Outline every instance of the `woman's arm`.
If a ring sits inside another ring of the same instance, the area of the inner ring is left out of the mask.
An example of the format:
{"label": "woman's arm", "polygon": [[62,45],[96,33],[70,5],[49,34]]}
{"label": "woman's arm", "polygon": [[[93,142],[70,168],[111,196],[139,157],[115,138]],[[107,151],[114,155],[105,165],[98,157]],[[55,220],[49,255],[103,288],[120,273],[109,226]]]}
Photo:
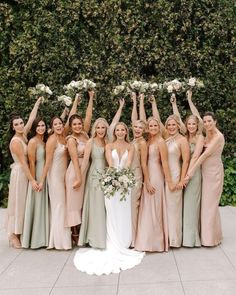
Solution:
{"label": "woman's arm", "polygon": [[142,94],[144,93],[140,94],[139,99],[140,99],[139,104],[139,116],[140,120],[144,121],[146,123],[147,121],[145,109],[144,102],[144,94]]}
{"label": "woman's arm", "polygon": [[36,118],[39,106],[42,100],[42,97],[39,97],[34,105],[34,106],[31,112],[28,120],[24,128],[24,132],[26,136],[31,129],[32,125],[32,124],[35,119]]}
{"label": "woman's arm", "polygon": [[182,137],[180,140],[180,148],[182,160],[181,175],[179,183],[177,185],[177,189],[183,189],[185,182],[185,177],[187,173],[188,168],[190,159],[190,150],[188,142],[186,138],[182,136]]}
{"label": "woman's arm", "polygon": [[161,163],[162,165],[165,178],[166,183],[167,182],[169,190],[172,191],[174,191],[176,184],[173,183],[169,166],[168,157],[168,152],[166,144],[164,140],[160,142],[158,146],[159,146],[159,150],[161,159]]}
{"label": "woman's arm", "polygon": [[122,111],[125,101],[123,98],[119,100],[119,107],[108,129],[108,135],[109,141],[112,141],[113,137],[113,133],[115,126],[120,120],[121,115]]}
{"label": "woman's arm", "polygon": [[24,150],[22,145],[23,144],[16,140],[13,140],[11,143],[11,149],[12,153],[14,153],[17,157],[22,168],[26,176],[31,183],[33,189],[36,191],[40,188],[39,187],[37,183],[31,174],[30,170],[29,169],[28,165],[25,158],[24,151]]}
{"label": "woman's arm", "polygon": [[113,167],[112,155],[111,151],[112,153],[112,148],[113,144],[110,143],[106,145],[105,150],[105,155],[107,162],[109,166],[109,167]]}
{"label": "woman's arm", "polygon": [[133,103],[132,111],[131,116],[131,121],[133,125],[134,123],[134,122],[138,120],[137,106],[137,102],[136,93],[134,92],[132,92],[131,97],[131,99]]}
{"label": "woman's arm", "polygon": [[196,107],[192,101],[192,90],[189,89],[186,93],[186,95],[190,109],[193,115],[194,115],[198,118],[200,127],[201,127],[200,130],[204,129],[203,128],[203,121]]}
{"label": "woman's arm", "polygon": [[202,152],[204,144],[204,137],[202,135],[198,135],[195,147],[194,152],[191,158],[188,170],[192,170],[191,169],[196,162],[197,160],[200,156]]}
{"label": "woman's arm", "polygon": [[186,134],[186,130],[187,132],[185,125],[182,120],[178,109],[176,101],[176,97],[174,93],[171,96],[170,101],[172,105],[173,114],[174,114],[179,118],[180,122],[180,131],[182,134]]}
{"label": "woman's arm", "polygon": [[63,111],[60,117],[60,118],[64,121],[66,117],[69,113],[69,110],[67,106],[63,109]]}
{"label": "woman's arm", "polygon": [[152,95],[149,101],[151,102],[152,108],[152,116],[157,119],[160,123],[161,134],[162,133],[163,135],[166,131],[165,127],[161,120],[159,112],[156,101],[154,96]]}
{"label": "woman's arm", "polygon": [[140,158],[142,170],[144,178],[144,182],[147,190],[150,194],[154,194],[156,190],[155,187],[154,188],[150,182],[150,179],[148,170],[147,165],[148,151],[146,142],[144,140],[140,142]]}
{"label": "woman's arm", "polygon": [[81,98],[79,94],[76,94],[72,107],[69,113],[67,121],[64,127],[64,131],[65,135],[67,135],[69,130],[69,120],[72,115],[76,113],[78,105],[81,100]]}
{"label": "woman's arm", "polygon": [[134,146],[131,144],[129,144],[128,155],[128,156],[127,160],[125,164],[125,168],[130,168],[133,158],[134,152]]}
{"label": "woman's arm", "polygon": [[187,175],[187,179],[189,180],[194,174],[196,170],[216,149],[218,149],[220,143],[221,143],[223,134],[217,134],[206,149],[201,155],[192,167],[188,170]]}
{"label": "woman's arm", "polygon": [[90,139],[86,142],[84,155],[81,167],[81,174],[82,178],[85,178],[87,169],[88,169],[90,157],[92,149],[92,140],[94,139]]}
{"label": "woman's arm", "polygon": [[51,135],[47,141],[46,146],[46,159],[44,167],[40,181],[39,185],[40,187],[41,190],[43,186],[43,184],[47,175],[49,169],[52,163],[53,158],[57,142],[57,141],[54,135]]}
{"label": "woman's arm", "polygon": [[33,139],[31,139],[28,144],[27,149],[28,159],[30,172],[33,178],[36,179],[36,156],[37,144],[35,140]]}
{"label": "woman's arm", "polygon": [[89,97],[89,102],[86,110],[86,114],[84,122],[84,129],[86,133],[90,133],[89,132],[91,125],[92,118],[93,106],[93,102],[95,93],[92,89],[91,91],[88,91]]}
{"label": "woman's arm", "polygon": [[74,183],[73,184],[73,189],[77,190],[80,186],[82,182],[81,175],[81,173],[79,165],[77,150],[77,145],[75,139],[71,138],[69,138],[67,142],[68,151],[72,162],[73,163],[76,179]]}

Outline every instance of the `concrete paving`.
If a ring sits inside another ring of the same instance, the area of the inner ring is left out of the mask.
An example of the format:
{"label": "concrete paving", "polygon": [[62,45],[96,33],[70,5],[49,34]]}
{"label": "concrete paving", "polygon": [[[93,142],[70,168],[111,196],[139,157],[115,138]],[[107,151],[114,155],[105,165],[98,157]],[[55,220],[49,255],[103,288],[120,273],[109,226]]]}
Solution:
{"label": "concrete paving", "polygon": [[219,247],[209,248],[204,247],[192,249],[186,248],[176,249],[172,249],[167,253],[157,253],[147,254],[141,264],[130,270],[123,271],[119,274],[115,274],[107,276],[90,276],[78,271],[73,264],[73,258],[77,249],[69,251],[45,250],[46,249],[35,250],[17,249],[9,248],[5,230],[4,231],[5,209],[0,209],[0,295],[7,295],[78,295],[171,295],[236,295],[236,207],[228,207],[220,207],[224,238],[223,242]]}

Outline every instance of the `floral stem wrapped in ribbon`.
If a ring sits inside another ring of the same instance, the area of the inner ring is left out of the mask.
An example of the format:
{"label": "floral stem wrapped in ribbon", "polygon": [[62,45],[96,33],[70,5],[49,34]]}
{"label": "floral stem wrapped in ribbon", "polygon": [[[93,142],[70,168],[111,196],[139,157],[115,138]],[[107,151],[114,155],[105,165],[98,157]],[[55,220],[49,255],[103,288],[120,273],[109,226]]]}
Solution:
{"label": "floral stem wrapped in ribbon", "polygon": [[130,189],[136,185],[136,180],[134,174],[132,170],[128,168],[124,168],[120,169],[112,167],[108,167],[102,174],[102,172],[98,172],[99,178],[99,185],[105,196],[105,197],[109,198],[114,197],[116,192],[120,192],[120,201],[126,201],[126,197],[127,195],[130,191]]}

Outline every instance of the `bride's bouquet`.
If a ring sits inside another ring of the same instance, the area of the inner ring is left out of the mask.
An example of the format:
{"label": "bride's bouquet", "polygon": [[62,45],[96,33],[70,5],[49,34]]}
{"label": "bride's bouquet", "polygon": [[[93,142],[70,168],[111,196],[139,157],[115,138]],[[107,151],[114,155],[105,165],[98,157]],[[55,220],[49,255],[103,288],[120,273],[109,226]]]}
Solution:
{"label": "bride's bouquet", "polygon": [[130,192],[130,189],[136,185],[136,180],[134,174],[132,170],[128,168],[124,168],[120,169],[112,167],[108,167],[103,173],[99,172],[98,171],[99,179],[99,184],[101,189],[106,197],[109,198],[114,197],[115,193],[118,192],[120,193],[120,201],[125,201],[128,193]]}
{"label": "bride's bouquet", "polygon": [[184,88],[184,83],[183,83],[176,79],[175,79],[171,81],[167,81],[163,83],[163,88],[167,90],[168,93],[174,93],[182,91]]}
{"label": "bride's bouquet", "polygon": [[194,77],[189,78],[186,82],[186,83],[188,87],[189,88],[191,89],[196,88],[203,88],[204,86],[204,85],[203,81]]}
{"label": "bride's bouquet", "polygon": [[30,87],[28,90],[31,96],[32,95],[38,97],[42,97],[47,98],[53,94],[53,93],[47,85],[43,84],[38,84],[34,87]]}
{"label": "bride's bouquet", "polygon": [[69,97],[73,97],[78,93],[82,93],[86,92],[90,90],[94,90],[96,87],[96,83],[92,82],[92,81],[87,79],[83,79],[83,80],[74,81],[74,80],[69,83],[70,84],[64,85],[63,89],[65,90],[66,95],[71,96]]}

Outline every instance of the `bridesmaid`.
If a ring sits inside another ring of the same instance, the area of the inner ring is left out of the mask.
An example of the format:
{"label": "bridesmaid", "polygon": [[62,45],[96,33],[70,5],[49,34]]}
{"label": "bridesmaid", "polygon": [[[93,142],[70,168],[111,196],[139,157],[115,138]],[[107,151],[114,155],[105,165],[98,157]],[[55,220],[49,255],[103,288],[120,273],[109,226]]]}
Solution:
{"label": "bridesmaid", "polygon": [[132,114],[131,117],[132,123],[133,139],[132,143],[134,146],[134,154],[133,159],[131,164],[131,168],[134,172],[137,184],[131,191],[131,204],[132,226],[132,242],[131,246],[134,247],[137,230],[138,215],[140,200],[142,191],[143,177],[147,191],[151,193],[151,194],[155,192],[155,188],[151,185],[149,177],[149,173],[147,167],[147,145],[146,141],[143,136],[146,126],[145,122],[141,120],[138,120],[137,107],[136,97],[136,93],[132,93],[131,98],[133,102]]}
{"label": "bridesmaid", "polygon": [[86,142],[84,158],[81,168],[81,173],[84,178],[90,160],[92,161],[88,171],[85,187],[82,221],[80,232],[78,245],[82,246],[88,244],[94,248],[106,249],[106,216],[104,195],[100,188],[98,180],[98,171],[100,172],[104,171],[106,165],[105,154],[105,146],[109,139],[109,133],[111,138],[113,137],[112,132],[121,115],[125,100],[121,99],[119,109],[114,117],[110,126],[108,124],[106,120],[102,118],[98,118],[95,122],[92,129],[92,137]]}
{"label": "bridesmaid", "polygon": [[[184,195],[183,202],[184,200],[183,213],[183,246],[190,247],[201,247],[200,236],[200,214],[201,192],[201,171],[200,166],[195,172],[195,173],[188,185],[184,190]],[[188,141],[190,149],[191,157],[190,164],[188,169],[190,169],[199,157],[202,151],[204,142],[204,138],[200,130],[202,130],[200,122],[196,115],[189,115],[186,120],[186,137]],[[176,99],[173,95],[172,100],[171,99],[174,114],[178,115],[180,117],[176,103]],[[191,110],[196,113],[196,108],[192,102],[192,100],[190,104],[190,95],[192,95],[192,91],[188,90],[187,95]]]}
{"label": "bridesmaid", "polygon": [[[153,184],[155,189],[153,194],[149,193],[145,185],[144,187],[140,205],[138,227],[135,245],[135,249],[141,251],[157,251],[159,252],[168,251],[168,231],[167,218],[165,194],[164,188],[165,180],[172,191],[174,187],[172,182],[168,162],[168,154],[166,145],[164,140],[160,134],[160,123],[156,118],[152,117],[148,119],[148,128],[149,136],[148,145],[149,149],[148,156],[148,169],[151,183]],[[151,173],[155,170],[155,174]]]}
{"label": "bridesmaid", "polygon": [[[42,176],[39,185],[41,190],[47,176],[49,192],[51,214],[50,227],[49,242],[48,249],[62,249],[66,250],[71,249],[71,232],[70,228],[65,228],[65,214],[66,208],[65,201],[66,203],[65,188],[65,175],[67,167],[68,155],[67,157],[66,139],[67,125],[64,129],[63,120],[59,117],[54,117],[51,121],[51,134],[48,139],[46,145],[46,160]],[[76,95],[72,108],[70,112],[69,117],[74,114],[77,108],[79,97],[80,96]]]}
{"label": "bridesmaid", "polygon": [[221,156],[225,142],[223,134],[217,129],[216,124],[217,122],[214,114],[208,111],[203,117],[203,123],[206,135],[204,146],[204,151],[195,163],[189,169],[186,177],[186,181],[190,180],[194,175],[195,172],[201,165],[202,169],[202,192],[201,215],[201,242],[203,246],[215,246],[221,243],[222,239],[222,233],[219,209],[218,207],[223,188],[224,171]]}
{"label": "bridesmaid", "polygon": [[[24,225],[23,234],[21,238],[23,248],[30,248],[34,249],[48,246],[49,226],[49,203],[47,186],[46,181],[41,191],[35,192],[32,188],[31,184],[29,182],[28,190],[25,213]],[[45,162],[45,145],[47,138],[47,127],[45,121],[39,117],[34,120],[31,131],[31,138],[28,144],[28,153],[29,165],[32,176],[38,181],[42,175],[43,169]]]}
{"label": "bridesmaid", "polygon": [[186,138],[180,134],[180,121],[176,115],[172,115],[167,118],[165,126],[167,137],[166,142],[167,146],[170,169],[173,182],[176,183],[176,190],[172,192],[166,184],[166,190],[167,212],[168,219],[169,241],[170,247],[181,247],[182,243],[182,208],[183,206],[182,201],[183,193],[184,179],[186,175],[189,163],[190,155],[190,151],[188,143]]}
{"label": "bridesmaid", "polygon": [[12,116],[10,124],[10,131],[13,137],[10,142],[9,148],[14,162],[11,166],[11,170],[8,201],[7,214],[6,227],[9,239],[9,244],[15,248],[21,248],[20,236],[23,232],[24,217],[26,200],[27,194],[28,180],[29,180],[34,190],[38,190],[38,185],[31,173],[28,166],[27,157],[27,135],[31,128],[33,122],[37,114],[38,109],[42,98],[40,97],[36,102],[30,115],[26,126],[21,116],[17,115]]}
{"label": "bridesmaid", "polygon": [[84,122],[81,117],[77,114],[72,115],[69,119],[69,126],[72,134],[67,137],[67,144],[69,155],[71,160],[66,172],[66,176],[65,180],[66,186],[66,208],[65,227],[71,227],[72,235],[72,240],[77,246],[79,235],[79,228],[81,223],[84,192],[84,181],[82,178],[80,169],[83,160],[85,145],[89,138],[87,133],[89,132],[91,124],[93,103],[95,91],[89,91],[89,103],[86,112],[86,116]]}

